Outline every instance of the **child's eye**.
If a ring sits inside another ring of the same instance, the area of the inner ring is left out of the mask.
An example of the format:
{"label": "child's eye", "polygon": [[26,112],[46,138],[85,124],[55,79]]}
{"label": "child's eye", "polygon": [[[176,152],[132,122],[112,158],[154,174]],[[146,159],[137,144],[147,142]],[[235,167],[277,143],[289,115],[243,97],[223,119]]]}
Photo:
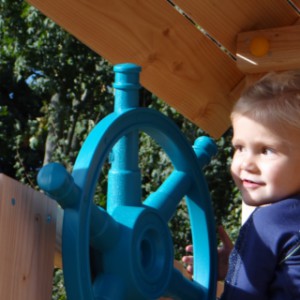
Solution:
{"label": "child's eye", "polygon": [[242,145],[233,145],[234,151],[237,152],[242,152],[244,148]]}
{"label": "child's eye", "polygon": [[267,155],[274,154],[275,152],[275,150],[271,148],[267,147],[266,147],[262,149],[262,154]]}

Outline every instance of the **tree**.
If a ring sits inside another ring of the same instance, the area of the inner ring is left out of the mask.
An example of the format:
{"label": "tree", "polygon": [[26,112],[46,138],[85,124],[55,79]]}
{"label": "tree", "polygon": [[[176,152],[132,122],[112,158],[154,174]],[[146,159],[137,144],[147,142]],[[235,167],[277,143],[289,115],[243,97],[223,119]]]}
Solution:
{"label": "tree", "polygon": [[[103,59],[83,45],[22,0],[12,2],[8,1],[1,1],[1,39],[2,43],[0,68],[2,76],[7,80],[1,82],[2,87],[1,104],[3,117],[15,117],[15,123],[20,122],[19,129],[23,134],[25,125],[28,129],[28,134],[17,135],[16,128],[16,124],[7,125],[15,141],[13,154],[20,153],[19,158],[14,164],[19,179],[27,177],[30,181],[35,182],[36,168],[41,165],[41,158],[44,163],[54,160],[62,161],[69,166],[73,163],[78,151],[80,144],[92,127],[112,109],[113,96],[109,88],[113,79],[111,66]],[[35,150],[39,152],[38,158],[33,162],[32,155]],[[15,140],[18,135],[19,140]],[[43,158],[40,153],[44,153]]]}

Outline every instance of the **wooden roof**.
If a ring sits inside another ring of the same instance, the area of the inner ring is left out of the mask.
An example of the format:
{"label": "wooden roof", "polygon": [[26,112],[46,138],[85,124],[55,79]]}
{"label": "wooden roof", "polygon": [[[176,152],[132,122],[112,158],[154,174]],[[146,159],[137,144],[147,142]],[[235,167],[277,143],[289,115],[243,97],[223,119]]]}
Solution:
{"label": "wooden roof", "polygon": [[[233,104],[244,84],[246,71],[238,68],[236,60],[238,34],[249,31],[289,26],[295,24],[299,17],[300,0],[294,0],[291,6],[291,1],[283,0],[245,0],[241,1],[227,0],[176,0],[172,1],[162,0],[144,1],[140,0],[29,0],[29,2],[96,52],[113,64],[131,62],[142,66],[141,83],[149,90],[214,137],[220,137],[229,126],[229,114]],[[255,69],[250,72],[255,74]]]}

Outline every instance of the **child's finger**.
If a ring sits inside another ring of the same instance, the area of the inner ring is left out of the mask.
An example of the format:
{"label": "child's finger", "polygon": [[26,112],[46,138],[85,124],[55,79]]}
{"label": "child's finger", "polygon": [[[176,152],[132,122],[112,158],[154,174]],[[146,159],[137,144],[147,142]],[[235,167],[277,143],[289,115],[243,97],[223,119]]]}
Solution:
{"label": "child's finger", "polygon": [[219,226],[218,229],[219,236],[221,241],[222,241],[223,245],[223,248],[227,249],[231,249],[233,248],[233,244],[229,236],[225,230],[223,226]]}
{"label": "child's finger", "polygon": [[187,247],[186,245],[185,251],[188,252],[193,253],[193,245],[188,245]]}
{"label": "child's finger", "polygon": [[183,262],[189,265],[192,264],[193,264],[193,256],[183,256],[182,258],[182,262]]}

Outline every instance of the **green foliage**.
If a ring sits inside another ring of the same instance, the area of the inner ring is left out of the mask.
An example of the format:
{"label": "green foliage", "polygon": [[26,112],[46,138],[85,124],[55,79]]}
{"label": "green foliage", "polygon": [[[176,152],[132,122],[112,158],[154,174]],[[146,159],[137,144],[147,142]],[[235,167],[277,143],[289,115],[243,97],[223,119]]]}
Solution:
{"label": "green foliage", "polygon": [[63,278],[63,274],[62,270],[58,269],[55,269],[54,271],[53,278],[53,291],[52,300],[67,300],[65,291]]}
{"label": "green foliage", "polygon": [[[1,147],[0,156],[4,162],[1,167],[6,173],[24,182],[30,182],[34,187],[37,168],[44,163],[51,161],[61,161],[70,169],[76,157],[81,144],[93,126],[112,109],[113,101],[113,96],[111,91],[112,69],[108,63],[74,38],[61,29],[31,6],[20,0],[11,2],[2,0],[0,4],[0,30],[2,45],[0,55],[0,86],[1,92],[0,96],[1,116],[0,122],[3,126],[1,142],[5,143],[10,136],[10,148],[6,151],[6,147]],[[12,157],[5,162],[7,157]]]}
{"label": "green foliage", "polygon": [[[112,84],[113,78],[112,67],[109,63],[75,39],[22,0],[11,1],[7,0],[0,0],[0,37],[1,43],[0,58],[0,171],[36,188],[36,177],[38,170],[42,165],[51,161],[61,162],[71,170],[81,146],[91,129],[105,116],[113,110],[113,101]],[[240,199],[229,173],[232,150],[230,145],[231,135],[230,131],[217,141],[220,151],[204,171],[208,183],[215,212],[217,224],[224,224],[234,239],[238,231],[240,219]],[[140,167],[143,175],[142,186],[143,199],[158,188],[172,171],[172,164],[162,149],[147,134],[141,134],[140,143]],[[158,110],[173,120],[192,144],[197,137],[205,133],[183,117],[172,108],[144,89],[141,92],[141,105]],[[182,257],[186,244],[192,243],[187,208],[183,200],[179,206],[176,214],[169,225],[172,230],[176,258]],[[109,164],[106,163],[98,183],[94,201],[105,208],[107,190],[106,183]],[[62,271],[56,270],[53,279],[54,285],[52,299],[59,300],[66,299],[62,281]]]}

